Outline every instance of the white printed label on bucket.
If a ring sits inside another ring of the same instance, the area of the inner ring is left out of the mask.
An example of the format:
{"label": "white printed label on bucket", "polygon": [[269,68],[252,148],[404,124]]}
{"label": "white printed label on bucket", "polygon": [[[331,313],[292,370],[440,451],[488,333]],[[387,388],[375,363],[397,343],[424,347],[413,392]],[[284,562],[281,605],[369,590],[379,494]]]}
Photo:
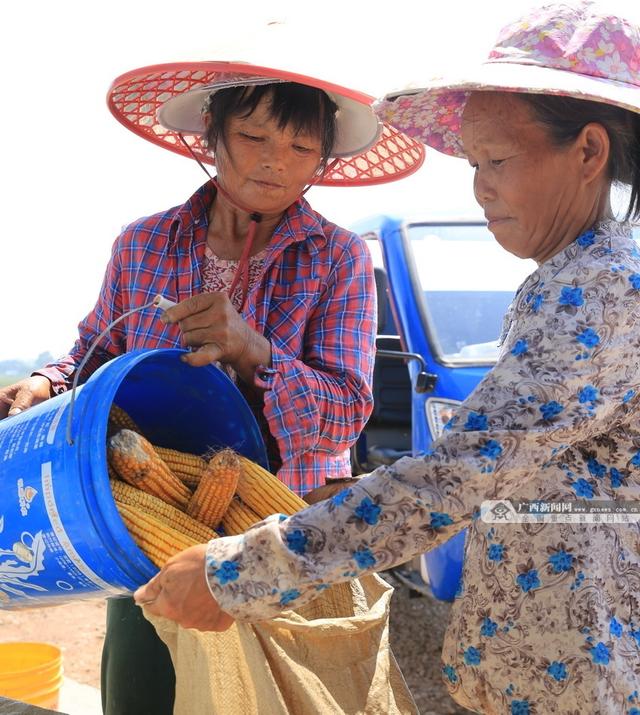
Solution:
{"label": "white printed label on bucket", "polygon": [[34,597],[37,592],[43,592],[47,590],[30,580],[39,576],[44,569],[43,561],[46,548],[41,530],[34,534],[23,532],[22,537],[14,543],[10,549],[0,548],[0,607],[10,602],[11,597],[28,598]]}
{"label": "white printed label on bucket", "polygon": [[47,436],[47,443],[50,445],[54,443],[55,437],[56,432],[61,419],[64,412],[67,406],[64,402],[56,412],[51,424]]}
{"label": "white printed label on bucket", "polygon": [[92,585],[96,585],[108,592],[116,592],[116,589],[93,572],[81,558],[72,543],[62,523],[56,503],[52,480],[51,462],[42,463],[41,471],[43,495],[47,513],[55,536],[59,545],[52,543],[50,545],[52,551],[57,551],[56,557],[59,564],[67,570],[69,576],[80,582],[78,585],[85,588]]}
{"label": "white printed label on bucket", "polygon": [[23,479],[19,478],[17,481],[17,486],[19,506],[21,516],[25,517],[27,516],[33,500],[38,495],[38,491],[34,487],[30,486],[25,487]]}
{"label": "white printed label on bucket", "polygon": [[21,415],[17,417],[9,418],[0,433],[0,462],[7,464],[14,460],[20,462],[24,461],[24,455],[44,447],[52,424],[56,417],[57,413],[46,412],[42,415],[28,419],[20,419]]}

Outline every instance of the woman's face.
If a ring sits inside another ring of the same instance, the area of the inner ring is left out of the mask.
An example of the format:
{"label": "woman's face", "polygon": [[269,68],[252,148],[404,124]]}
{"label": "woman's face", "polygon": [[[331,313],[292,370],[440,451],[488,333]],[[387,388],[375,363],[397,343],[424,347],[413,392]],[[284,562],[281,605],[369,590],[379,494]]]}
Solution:
{"label": "woman's face", "polygon": [[267,215],[282,213],[297,199],[305,188],[313,179],[321,161],[321,136],[295,132],[289,125],[282,130],[269,115],[269,97],[261,100],[252,114],[247,117],[233,116],[228,121],[225,138],[219,137],[215,151],[218,180],[225,190],[241,207]]}
{"label": "woman's face", "polygon": [[461,134],[465,153],[474,170],[474,191],[476,199],[484,211],[489,230],[506,250],[522,258],[532,258],[541,264],[574,239],[576,227],[580,229],[591,208],[581,177],[579,157],[572,144],[563,148],[552,144],[545,128],[535,121],[528,104],[521,99],[508,93],[476,92],[471,95],[463,113]]}

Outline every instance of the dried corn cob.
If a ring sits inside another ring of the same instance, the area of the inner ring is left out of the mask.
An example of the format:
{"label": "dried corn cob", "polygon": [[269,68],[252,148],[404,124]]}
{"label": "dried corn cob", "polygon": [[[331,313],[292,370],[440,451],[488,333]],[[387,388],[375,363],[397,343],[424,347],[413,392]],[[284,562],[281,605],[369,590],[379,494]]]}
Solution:
{"label": "dried corn cob", "polygon": [[141,433],[140,429],[133,419],[129,415],[127,412],[114,403],[111,406],[109,414],[109,433],[113,434],[122,429],[128,429],[136,432]]}
{"label": "dried corn cob", "polygon": [[216,527],[220,522],[232,499],[237,487],[241,469],[238,455],[230,449],[223,449],[210,459],[197,487],[187,506],[187,513],[199,521],[211,527]]}
{"label": "dried corn cob", "polygon": [[155,450],[175,475],[184,483],[192,489],[196,488],[200,480],[202,474],[207,466],[207,461],[201,457],[193,454],[154,445]]}
{"label": "dried corn cob", "polygon": [[230,504],[222,519],[222,525],[227,535],[235,535],[243,533],[257,522],[261,521],[261,517],[238,498],[235,497]]}
{"label": "dried corn cob", "polygon": [[200,542],[168,526],[154,516],[150,515],[139,509],[122,503],[116,502],[117,507],[121,517],[136,544],[155,565],[161,568],[170,557]]}
{"label": "dried corn cob", "polygon": [[119,480],[119,477],[116,471],[111,464],[107,461],[107,469],[108,475],[110,480]]}
{"label": "dried corn cob", "polygon": [[167,525],[204,544],[216,536],[214,531],[176,508],[156,497],[140,490],[120,480],[109,480],[114,498],[118,503],[137,508],[146,513],[156,517]]}
{"label": "dried corn cob", "polygon": [[134,486],[156,496],[178,508],[185,510],[191,496],[190,490],[173,474],[169,468],[156,453],[153,447],[142,435],[127,429],[123,429],[109,438],[108,445],[108,460],[121,479]]}
{"label": "dried corn cob", "polygon": [[279,513],[291,515],[307,507],[306,503],[299,497],[285,486],[278,478],[263,468],[245,457],[239,456],[242,467],[237,489],[237,493],[244,503],[252,509],[262,518],[274,513]]}

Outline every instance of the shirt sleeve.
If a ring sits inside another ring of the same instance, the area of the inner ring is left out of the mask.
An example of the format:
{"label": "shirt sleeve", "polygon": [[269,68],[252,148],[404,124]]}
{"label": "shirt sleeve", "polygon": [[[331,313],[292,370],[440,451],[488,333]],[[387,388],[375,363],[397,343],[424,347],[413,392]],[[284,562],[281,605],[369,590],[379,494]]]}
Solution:
{"label": "shirt sleeve", "polygon": [[[466,400],[431,453],[419,459],[407,458],[379,469],[327,502],[322,502],[291,517],[271,517],[239,537],[215,540],[208,545],[207,574],[210,590],[223,609],[239,619],[259,620],[273,617],[286,608],[301,606],[329,584],[387,568],[443,543],[475,519],[483,499],[507,499],[548,469],[556,476],[568,452],[602,432],[629,410],[635,410],[640,386],[639,345],[640,295],[625,278],[606,269],[596,271],[581,270],[579,283],[552,280],[515,318],[498,362]],[[565,472],[566,487],[582,498],[598,490],[597,476]]]}
{"label": "shirt sleeve", "polygon": [[[120,289],[121,263],[118,247],[120,242],[116,240],[106,270],[98,299],[93,309],[78,325],[78,338],[68,354],[32,373],[49,378],[54,393],[59,394],[71,388],[78,367],[95,340],[110,323],[122,314],[122,299]],[[125,351],[126,342],[123,327],[116,325],[104,336],[84,367],[81,382],[85,380],[103,364]]]}
{"label": "shirt sleeve", "polygon": [[372,262],[367,247],[359,240],[352,240],[347,251],[342,251],[340,259],[329,277],[325,291],[305,327],[304,353],[301,359],[292,358],[276,346],[272,346],[272,364],[270,369],[258,368],[254,384],[264,390],[264,413],[283,458],[297,455],[312,449],[333,454],[343,453],[356,441],[372,411],[373,403],[371,386],[375,347],[376,323],[376,293]]}

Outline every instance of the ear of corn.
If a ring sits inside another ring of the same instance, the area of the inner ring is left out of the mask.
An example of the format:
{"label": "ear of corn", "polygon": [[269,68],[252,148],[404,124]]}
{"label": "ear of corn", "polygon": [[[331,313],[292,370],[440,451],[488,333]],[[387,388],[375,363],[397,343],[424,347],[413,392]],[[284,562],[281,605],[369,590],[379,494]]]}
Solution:
{"label": "ear of corn", "polygon": [[189,487],[192,489],[196,488],[204,471],[207,466],[207,461],[201,457],[196,455],[168,448],[160,447],[154,445],[156,452],[178,478]]}
{"label": "ear of corn", "polygon": [[159,497],[164,501],[180,509],[185,509],[191,496],[190,490],[173,474],[169,468],[156,453],[152,445],[142,435],[127,429],[122,429],[116,434],[110,437],[108,443],[108,458],[111,465],[122,480],[142,490]]}
{"label": "ear of corn", "polygon": [[110,480],[112,493],[117,503],[126,505],[140,510],[155,517],[167,525],[202,543],[207,542],[216,536],[214,531],[185,513],[156,497],[140,490],[120,480]]}
{"label": "ear of corn", "polygon": [[109,434],[114,434],[121,429],[128,429],[141,434],[141,430],[127,412],[114,403],[113,402],[110,409],[108,421],[109,429]]}
{"label": "ear of corn", "polygon": [[126,504],[116,502],[120,515],[134,541],[150,560],[160,569],[170,557],[200,542],[168,526],[155,517],[141,510]]}
{"label": "ear of corn", "polygon": [[224,531],[227,535],[235,535],[243,533],[255,524],[261,521],[261,517],[238,498],[236,496],[231,502],[222,519],[222,524]]}
{"label": "ear of corn", "polygon": [[202,474],[200,481],[187,506],[187,513],[194,518],[211,527],[216,527],[220,522],[232,499],[237,487],[241,469],[238,455],[230,449],[224,449],[213,456],[209,461],[206,468]]}
{"label": "ear of corn", "polygon": [[[155,447],[130,426],[135,425],[125,412],[113,405],[119,430],[108,439],[108,468],[113,494],[122,517],[133,538],[154,564],[160,567],[174,554],[197,543],[204,543],[217,536],[212,529],[221,524],[228,535],[242,534],[257,522],[274,513],[293,514],[307,506],[305,502],[291,491],[272,474],[255,463],[229,449],[221,450],[208,461],[195,455],[168,448]],[[189,485],[196,490],[192,495]]]}
{"label": "ear of corn", "polygon": [[107,467],[108,475],[110,480],[119,480],[119,477],[116,471],[111,464],[110,464],[107,459]]}
{"label": "ear of corn", "polygon": [[237,489],[237,493],[244,503],[248,506],[262,518],[275,513],[281,513],[287,515],[292,515],[307,507],[306,503],[299,497],[285,486],[277,477],[244,456],[238,456],[242,467]]}

